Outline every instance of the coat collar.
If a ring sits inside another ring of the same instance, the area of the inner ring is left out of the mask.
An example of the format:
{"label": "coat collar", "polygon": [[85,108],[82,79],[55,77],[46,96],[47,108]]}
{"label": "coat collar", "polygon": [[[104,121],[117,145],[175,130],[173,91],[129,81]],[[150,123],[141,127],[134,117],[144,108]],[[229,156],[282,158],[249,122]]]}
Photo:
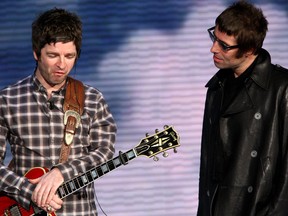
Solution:
{"label": "coat collar", "polygon": [[[254,82],[262,88],[264,89],[268,89],[269,85],[272,68],[270,55],[265,49],[261,49],[258,56],[255,60],[254,68],[252,70],[250,77]],[[221,83],[223,83],[226,77],[225,74],[226,74],[228,69],[221,69],[209,80],[205,86],[205,87],[212,88],[216,88],[220,87]]]}
{"label": "coat collar", "polygon": [[[251,70],[250,76],[245,80],[246,84],[250,80],[263,89],[267,90],[269,86],[271,73],[273,68],[272,67],[270,55],[266,50],[262,49],[259,54],[252,66],[247,70]],[[254,106],[248,91],[246,88],[243,88],[237,95],[235,99],[231,103],[224,112],[223,115],[225,115],[242,112],[250,109]],[[227,78],[227,74],[229,71],[221,69],[217,72],[209,81],[206,85],[210,90],[215,90],[220,88],[225,82]]]}

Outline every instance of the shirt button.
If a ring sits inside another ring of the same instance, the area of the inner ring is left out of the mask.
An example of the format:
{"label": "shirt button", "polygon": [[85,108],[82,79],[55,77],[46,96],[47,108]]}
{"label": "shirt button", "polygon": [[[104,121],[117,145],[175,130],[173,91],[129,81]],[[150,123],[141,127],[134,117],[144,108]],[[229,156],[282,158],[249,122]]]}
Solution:
{"label": "shirt button", "polygon": [[254,118],[258,120],[260,120],[262,116],[261,113],[258,112],[254,114]]}
{"label": "shirt button", "polygon": [[251,157],[255,158],[256,156],[257,158],[257,151],[255,150],[254,149],[251,153]]}
{"label": "shirt button", "polygon": [[207,190],[207,196],[210,197],[210,192],[211,191]]}
{"label": "shirt button", "polygon": [[248,193],[252,193],[253,189],[252,185],[251,187],[250,185],[248,188]]}

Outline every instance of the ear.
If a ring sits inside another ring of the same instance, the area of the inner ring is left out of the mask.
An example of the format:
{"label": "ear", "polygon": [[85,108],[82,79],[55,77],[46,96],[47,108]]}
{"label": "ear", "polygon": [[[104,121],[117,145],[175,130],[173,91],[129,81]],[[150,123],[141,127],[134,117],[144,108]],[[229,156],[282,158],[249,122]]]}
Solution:
{"label": "ear", "polygon": [[252,55],[254,55],[255,51],[254,49],[251,49],[249,50],[245,53],[246,58],[247,57],[248,57]]}
{"label": "ear", "polygon": [[35,51],[33,51],[33,55],[35,60],[38,61],[38,57]]}

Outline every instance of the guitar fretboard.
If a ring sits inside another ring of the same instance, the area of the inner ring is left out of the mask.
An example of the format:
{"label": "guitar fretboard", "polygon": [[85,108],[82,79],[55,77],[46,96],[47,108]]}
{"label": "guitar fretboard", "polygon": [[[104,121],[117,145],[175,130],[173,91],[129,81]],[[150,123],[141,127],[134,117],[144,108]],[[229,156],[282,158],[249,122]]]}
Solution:
{"label": "guitar fretboard", "polygon": [[124,164],[125,165],[129,161],[135,158],[136,158],[136,153],[135,155],[134,149],[132,149],[124,153],[119,152],[119,156],[118,156],[110,160],[105,163],[98,166],[89,170],[85,173],[79,175],[71,180],[65,182],[58,188],[57,192],[58,196],[62,199],[67,196],[75,192],[84,187],[111,171],[119,167]]}

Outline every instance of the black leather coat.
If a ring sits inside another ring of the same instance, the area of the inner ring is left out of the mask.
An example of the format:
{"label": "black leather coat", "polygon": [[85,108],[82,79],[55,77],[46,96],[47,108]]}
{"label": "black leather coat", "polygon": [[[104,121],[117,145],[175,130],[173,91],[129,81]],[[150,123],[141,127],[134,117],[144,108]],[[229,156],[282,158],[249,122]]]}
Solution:
{"label": "black leather coat", "polygon": [[282,216],[288,216],[288,95],[288,71],[280,66],[272,65],[269,53],[262,49],[249,76],[245,81],[245,86],[237,95],[224,112],[220,112],[222,103],[223,87],[225,83],[225,70],[220,70],[207,84],[208,89],[204,114],[201,155],[198,216]]}

